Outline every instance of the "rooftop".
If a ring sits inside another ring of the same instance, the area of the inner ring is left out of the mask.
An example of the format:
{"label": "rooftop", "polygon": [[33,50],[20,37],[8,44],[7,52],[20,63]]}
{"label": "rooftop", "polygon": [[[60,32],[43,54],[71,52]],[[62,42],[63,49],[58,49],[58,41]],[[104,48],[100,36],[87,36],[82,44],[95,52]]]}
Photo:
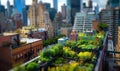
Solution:
{"label": "rooftop", "polygon": [[35,42],[42,40],[42,39],[29,38],[22,38],[21,37],[20,42],[26,42],[26,44],[32,43]]}
{"label": "rooftop", "polygon": [[10,32],[12,33],[10,33],[6,32],[1,35],[6,36],[16,35],[17,33]]}
{"label": "rooftop", "polygon": [[59,39],[57,40],[68,40],[70,38],[66,37],[64,37]]}

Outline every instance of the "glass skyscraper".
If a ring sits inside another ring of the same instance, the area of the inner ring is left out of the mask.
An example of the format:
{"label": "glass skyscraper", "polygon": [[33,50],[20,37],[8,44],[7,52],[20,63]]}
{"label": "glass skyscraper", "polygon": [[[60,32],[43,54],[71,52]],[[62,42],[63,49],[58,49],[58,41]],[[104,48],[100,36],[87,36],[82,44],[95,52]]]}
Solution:
{"label": "glass skyscraper", "polygon": [[25,2],[25,0],[14,0],[14,7],[22,16],[22,26],[27,26],[27,12]]}
{"label": "glass skyscraper", "polygon": [[18,12],[22,14],[23,10],[24,7],[25,9],[25,0],[14,0],[14,7]]}
{"label": "glass skyscraper", "polygon": [[53,0],[53,5],[56,10],[58,10],[58,0]]}
{"label": "glass skyscraper", "polygon": [[67,0],[67,17],[66,18],[68,23],[72,23],[73,25],[74,21],[74,20],[76,13],[81,11],[81,2],[83,1],[79,0]]}
{"label": "glass skyscraper", "polygon": [[120,6],[120,0],[109,0],[110,4],[111,7],[115,7]]}
{"label": "glass skyscraper", "polygon": [[0,1],[0,14],[1,12],[5,14],[5,8],[2,4],[1,6],[1,0]]}

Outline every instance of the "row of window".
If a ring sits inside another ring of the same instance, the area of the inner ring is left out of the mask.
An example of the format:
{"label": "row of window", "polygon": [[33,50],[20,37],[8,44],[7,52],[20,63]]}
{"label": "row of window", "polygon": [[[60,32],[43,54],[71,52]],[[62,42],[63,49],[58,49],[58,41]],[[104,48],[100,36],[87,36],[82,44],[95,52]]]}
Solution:
{"label": "row of window", "polygon": [[30,59],[32,57],[34,57],[32,56],[36,53],[34,52],[39,53],[40,51],[40,47],[39,45],[36,49],[32,49],[27,52],[23,52],[18,54],[14,56],[14,59],[16,62],[22,59]]}

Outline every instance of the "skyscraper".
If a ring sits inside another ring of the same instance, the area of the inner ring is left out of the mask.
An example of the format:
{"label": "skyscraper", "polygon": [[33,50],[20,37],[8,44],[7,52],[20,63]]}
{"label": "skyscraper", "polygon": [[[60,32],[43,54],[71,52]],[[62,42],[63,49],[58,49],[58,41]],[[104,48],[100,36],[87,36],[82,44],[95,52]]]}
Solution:
{"label": "skyscraper", "polygon": [[115,7],[120,6],[120,0],[109,0],[110,4],[111,7]]}
{"label": "skyscraper", "polygon": [[65,4],[62,6],[61,7],[62,11],[61,9],[62,12],[62,16],[64,20],[66,17],[66,5]]}
{"label": "skyscraper", "polygon": [[23,12],[23,8],[25,8],[25,0],[14,0],[14,6],[17,11],[22,14]]}
{"label": "skyscraper", "polygon": [[83,1],[79,0],[67,0],[67,15],[66,20],[67,18],[67,23],[72,23],[73,25],[75,16],[76,13],[81,11],[81,2]]}
{"label": "skyscraper", "polygon": [[99,19],[99,8],[98,4],[94,7],[94,11],[96,15],[96,19]]}
{"label": "skyscraper", "polygon": [[44,5],[46,9],[49,13],[51,21],[54,21],[55,16],[57,12],[58,11],[54,8],[51,8],[51,4],[49,3],[44,3]]}
{"label": "skyscraper", "polygon": [[88,7],[90,8],[94,7],[92,5],[92,0],[89,0],[88,3]]}
{"label": "skyscraper", "polygon": [[[99,19],[101,23],[105,23],[108,24],[109,28],[108,26],[108,31],[111,35],[113,31],[113,13],[112,9],[105,9],[101,10],[101,12],[99,14]],[[112,34],[111,36],[113,36]]]}
{"label": "skyscraper", "polygon": [[53,0],[53,5],[56,10],[58,10],[58,0]]}
{"label": "skyscraper", "polygon": [[86,12],[82,13],[84,12],[80,12],[76,14],[75,18],[75,22],[73,27],[73,31],[76,31],[78,33],[82,32],[85,33],[92,33],[93,32],[92,25],[92,21],[95,20],[95,13],[94,12],[90,12],[84,13]]}
{"label": "skyscraper", "polygon": [[113,15],[112,13],[113,17],[112,19],[113,23],[112,25],[114,26],[112,26],[113,32],[111,32],[113,37],[112,39],[113,39],[114,46],[116,47],[118,43],[118,26],[120,26],[120,0],[108,0],[108,6],[107,7],[111,9],[112,9]]}
{"label": "skyscraper", "polygon": [[12,8],[11,8],[9,0],[7,0],[7,17],[10,17],[12,13]]}
{"label": "skyscraper", "polygon": [[27,12],[25,2],[25,0],[14,0],[14,7],[22,16],[22,26],[27,26]]}
{"label": "skyscraper", "polygon": [[118,26],[120,26],[120,7],[116,8],[114,8],[113,11],[113,28],[114,28],[112,33],[113,35],[113,42],[115,47],[118,43]]}
{"label": "skyscraper", "polygon": [[49,10],[51,8],[51,4],[49,3],[44,3],[46,9]]}
{"label": "skyscraper", "polygon": [[3,12],[1,13],[5,14],[5,8],[2,4],[1,6],[1,0],[0,1],[0,13]]}
{"label": "skyscraper", "polygon": [[53,27],[52,23],[50,19],[49,13],[46,9],[43,3],[41,2],[38,3],[34,0],[33,0],[33,4],[31,5],[29,9],[29,13],[30,25],[36,27],[36,28],[40,28],[44,29],[48,31],[49,38],[52,38],[53,36]]}
{"label": "skyscraper", "polygon": [[[110,9],[110,12],[109,12],[105,14],[99,16],[101,16],[101,20],[102,20],[107,23],[110,24],[112,25],[109,25],[110,29],[110,33],[111,33],[114,45],[114,47],[116,47],[118,43],[118,26],[120,26],[120,3],[119,5],[120,1],[120,0],[108,0],[107,5],[105,11],[106,9],[106,11]],[[108,15],[109,13],[110,15],[111,16]],[[103,13],[104,13],[104,12],[103,11]],[[102,16],[103,16],[103,17],[102,18]],[[105,18],[105,16],[106,16],[106,17]]]}

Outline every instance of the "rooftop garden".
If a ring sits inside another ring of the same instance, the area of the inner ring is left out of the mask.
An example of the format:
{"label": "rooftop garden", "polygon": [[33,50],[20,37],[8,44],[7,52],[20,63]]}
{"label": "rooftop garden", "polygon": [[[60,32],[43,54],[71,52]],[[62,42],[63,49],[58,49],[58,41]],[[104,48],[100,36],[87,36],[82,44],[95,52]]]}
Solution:
{"label": "rooftop garden", "polygon": [[30,63],[24,67],[23,67],[25,71],[32,71],[32,70],[36,71],[40,70],[38,71],[94,71],[94,69],[96,65],[98,58],[99,54],[99,50],[103,49],[102,48],[102,45],[104,38],[105,33],[101,32],[99,33],[98,33],[94,35],[87,35],[83,33],[80,33],[78,36],[78,40],[77,42],[71,41],[67,41],[65,46],[63,46],[59,44],[57,44],[45,50],[44,50],[39,54],[40,58],[35,61],[31,63]]}

